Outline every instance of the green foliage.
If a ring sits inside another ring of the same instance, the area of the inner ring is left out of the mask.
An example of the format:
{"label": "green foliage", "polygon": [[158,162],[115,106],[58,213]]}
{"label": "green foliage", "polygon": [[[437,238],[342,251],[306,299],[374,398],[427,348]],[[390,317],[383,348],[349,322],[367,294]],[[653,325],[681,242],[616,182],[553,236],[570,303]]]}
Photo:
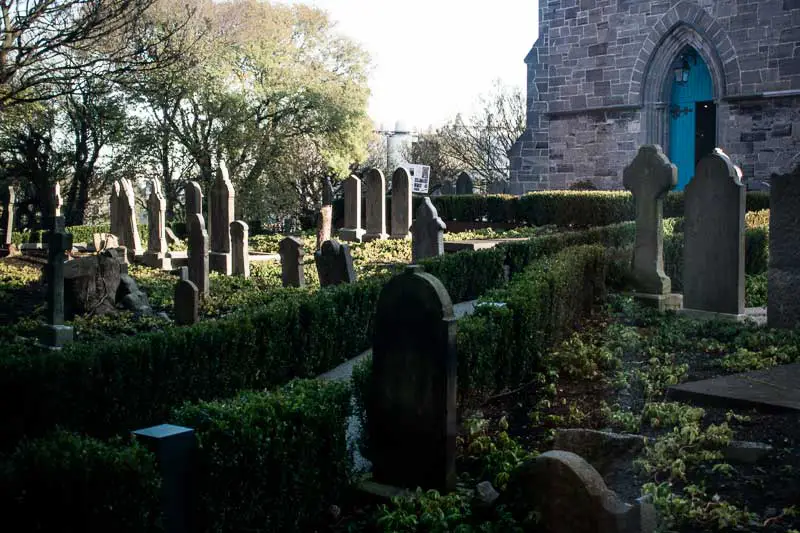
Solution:
{"label": "green foliage", "polygon": [[648,483],[643,488],[643,494],[651,498],[652,502],[659,512],[661,523],[664,530],[672,531],[678,528],[691,525],[718,530],[738,530],[748,525],[758,516],[753,513],[748,512],[718,498],[709,497],[703,489],[695,485],[689,485],[684,488],[682,496],[673,492],[673,483],[663,482],[661,483]]}
{"label": "green foliage", "polygon": [[490,481],[497,490],[505,491],[512,472],[526,461],[534,458],[536,454],[527,451],[515,440],[507,434],[508,424],[504,416],[499,420],[496,428],[490,427],[489,421],[483,417],[465,419],[464,424],[466,431],[463,436],[458,437],[458,445],[461,452],[461,460],[467,472],[469,472],[474,481]]}
{"label": "green foliage", "polygon": [[9,524],[24,525],[24,531],[43,532],[61,531],[66,532],[108,531],[138,533],[155,533],[163,530],[161,525],[159,491],[161,481],[154,455],[135,443],[116,439],[109,442],[103,442],[90,438],[59,431],[45,438],[20,442],[15,451],[0,461],[0,498],[3,502],[3,519]]}
{"label": "green foliage", "polygon": [[767,304],[767,287],[768,283],[767,272],[754,275],[746,275],[745,282],[745,287],[746,307],[765,307]]}
{"label": "green foliage", "polygon": [[273,392],[243,392],[230,399],[184,406],[175,410],[172,418],[175,423],[196,429],[199,443],[198,466],[194,487],[200,495],[200,504],[193,512],[201,525],[200,531],[257,531],[272,532],[303,531],[337,500],[349,483],[352,466],[346,439],[351,393],[347,383],[309,380],[293,382]]}
{"label": "green foliage", "polygon": [[[98,224],[96,225],[91,225],[69,226],[65,228],[66,232],[72,234],[74,243],[83,243],[92,244],[94,233],[110,233],[110,224]],[[25,243],[41,243],[46,241],[48,230],[36,231],[14,232],[12,235],[12,242],[18,245]],[[148,241],[148,226],[141,223],[138,227],[143,246],[146,246]]]}

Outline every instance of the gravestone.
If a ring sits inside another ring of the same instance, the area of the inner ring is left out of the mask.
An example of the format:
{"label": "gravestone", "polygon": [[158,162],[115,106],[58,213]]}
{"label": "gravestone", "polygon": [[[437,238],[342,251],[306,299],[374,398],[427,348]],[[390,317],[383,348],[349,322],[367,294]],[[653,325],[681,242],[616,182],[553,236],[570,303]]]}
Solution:
{"label": "gravestone", "polygon": [[466,172],[462,172],[457,176],[456,187],[456,194],[460,195],[473,194],[473,189],[474,189],[472,177]]}
{"label": "gravestone", "polygon": [[443,180],[440,190],[442,195],[451,195],[455,194],[455,188],[451,180]]}
{"label": "gravestone", "polygon": [[361,242],[363,238],[365,231],[361,226],[361,180],[355,176],[351,176],[343,182],[344,208],[344,227],[338,232],[341,240],[353,242]]}
{"label": "gravestone", "polygon": [[366,232],[362,238],[366,242],[373,240],[384,240],[388,238],[386,230],[385,195],[386,187],[384,175],[379,169],[371,169],[366,172],[364,179],[366,188]]}
{"label": "gravestone", "polygon": [[72,234],[66,233],[64,217],[60,214],[63,203],[60,193],[60,187],[57,183],[51,191],[51,204],[53,208],[53,213],[49,218],[50,233],[48,243],[48,261],[45,268],[47,303],[45,315],[45,324],[41,326],[39,337],[41,344],[57,349],[73,341],[73,328],[64,324],[64,271],[67,254],[72,248]]}
{"label": "gravestone", "polygon": [[115,249],[104,249],[101,243],[101,251],[95,254],[73,259],[64,264],[64,278],[65,318],[71,318],[77,315],[100,316],[116,312],[117,295],[121,280],[122,271],[120,261],[121,253]]}
{"label": "gravestone", "polygon": [[794,328],[800,324],[800,255],[800,171],[792,174],[772,177],[770,191],[769,254],[767,319],[769,327],[786,328]]}
{"label": "gravestone", "polygon": [[192,281],[186,280],[179,280],[175,287],[174,296],[174,309],[175,323],[178,325],[191,325],[197,323],[199,319],[199,289]]}
{"label": "gravestone", "polygon": [[434,257],[444,255],[444,247],[443,234],[446,229],[445,223],[438,217],[438,213],[436,209],[429,198],[425,197],[416,212],[416,217],[411,228],[412,238],[412,262],[415,263],[428,257]]}
{"label": "gravestone", "polygon": [[148,200],[148,248],[143,258],[144,263],[155,268],[159,268],[163,270],[171,270],[171,261],[168,255],[168,248],[167,244],[165,219],[166,213],[166,199],[162,192],[161,185],[158,180],[154,179],[150,181],[152,189]]}
{"label": "gravestone", "polygon": [[209,240],[208,233],[205,228],[205,221],[202,215],[198,214],[191,214],[187,220],[187,228],[189,232],[188,245],[189,280],[193,282],[197,287],[201,297],[206,297],[209,293]]}
{"label": "gravestone", "polygon": [[191,181],[184,187],[186,220],[188,221],[190,215],[195,214],[202,214],[203,198],[202,189],[199,183],[195,181]]}
{"label": "gravestone", "polygon": [[210,245],[209,264],[212,271],[219,272],[225,275],[230,275],[232,271],[231,242],[230,225],[234,219],[234,199],[235,195],[233,186],[229,178],[227,168],[221,160],[211,192],[209,204],[209,223]]}
{"label": "gravestone", "polygon": [[501,501],[531,502],[531,510],[538,512],[539,518],[537,525],[549,533],[653,533],[657,524],[657,516],[653,505],[640,500],[633,505],[624,502],[608,488],[600,474],[580,456],[567,451],[553,450],[542,454],[518,467],[512,474]]}
{"label": "gravestone", "polygon": [[140,235],[139,236],[135,200],[135,194],[132,183],[129,179],[123,177],[120,181],[121,188],[120,197],[119,222],[120,226],[117,236],[121,246],[125,246],[129,252],[136,256],[141,256],[143,252]]}
{"label": "gravestone", "polygon": [[14,214],[15,192],[12,186],[8,186],[3,188],[0,198],[0,257],[5,257],[11,254],[13,250],[12,237],[14,226]]}
{"label": "gravestone", "polygon": [[373,464],[373,479],[376,483],[411,489],[418,487],[451,492],[455,487],[457,362],[455,341],[456,325],[451,299],[441,282],[415,265],[407,267],[406,271],[390,280],[382,289],[377,305],[373,342],[373,370],[366,404],[368,437]]}
{"label": "gravestone", "polygon": [[120,211],[122,203],[122,187],[119,180],[116,180],[112,185],[109,203],[110,227],[110,233],[111,233],[119,237],[121,234],[121,222]]}
{"label": "gravestone", "polygon": [[333,211],[333,190],[330,178],[326,176],[323,181],[322,198],[322,203],[319,214],[316,247],[318,251],[324,242],[331,239]]}
{"label": "gravestone", "polygon": [[713,153],[706,156],[698,163],[695,176],[686,187],[684,215],[684,266],[683,271],[684,301],[684,312],[698,317],[743,319],[745,310],[744,288],[745,278],[744,264],[745,216],[745,188],[740,179],[736,168],[726,154],[719,149],[715,149]]}
{"label": "gravestone", "polygon": [[633,161],[623,170],[623,184],[633,195],[636,208],[636,233],[632,267],[633,279],[636,291],[636,300],[645,305],[655,307],[661,310],[680,308],[680,297],[671,295],[671,279],[664,273],[663,252],[663,201],[666,195],[677,183],[677,167],[670,163],[659,145],[643,145],[639,150]]}
{"label": "gravestone", "polygon": [[242,276],[249,279],[250,273],[249,238],[249,227],[244,221],[235,221],[230,224],[230,229],[232,253],[232,274]]}
{"label": "gravestone", "polygon": [[322,287],[344,283],[352,283],[356,281],[356,277],[349,248],[346,244],[341,244],[335,240],[328,240],[323,243],[320,250],[314,253],[315,262],[320,282]]}
{"label": "gravestone", "polygon": [[282,276],[282,283],[284,287],[303,287],[305,284],[304,276],[303,243],[300,239],[293,237],[287,237],[279,242],[279,253],[281,258]]}
{"label": "gravestone", "polygon": [[405,239],[409,237],[409,231],[412,221],[412,180],[407,170],[400,166],[392,175],[391,229],[391,237],[394,239]]}

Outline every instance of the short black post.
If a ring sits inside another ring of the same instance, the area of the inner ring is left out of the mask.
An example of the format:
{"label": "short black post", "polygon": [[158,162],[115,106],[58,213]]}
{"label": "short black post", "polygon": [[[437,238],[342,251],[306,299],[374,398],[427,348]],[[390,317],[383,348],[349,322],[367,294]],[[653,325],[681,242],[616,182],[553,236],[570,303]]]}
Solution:
{"label": "short black post", "polygon": [[190,533],[193,529],[190,523],[190,503],[192,499],[190,492],[193,463],[197,447],[196,437],[193,429],[169,424],[163,424],[134,431],[136,438],[156,455],[162,477],[162,511],[167,533]]}

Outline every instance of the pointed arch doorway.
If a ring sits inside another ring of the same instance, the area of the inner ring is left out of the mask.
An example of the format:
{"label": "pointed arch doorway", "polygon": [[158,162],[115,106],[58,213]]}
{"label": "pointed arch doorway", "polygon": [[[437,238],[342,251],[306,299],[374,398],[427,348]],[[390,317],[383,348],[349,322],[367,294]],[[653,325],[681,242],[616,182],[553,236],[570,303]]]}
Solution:
{"label": "pointed arch doorway", "polygon": [[716,144],[716,105],[714,101],[714,89],[711,74],[704,60],[691,46],[687,46],[678,55],[673,62],[669,79],[671,84],[669,112],[669,158],[678,167],[678,179],[677,190],[683,190],[692,178],[697,162],[704,156],[712,152]]}

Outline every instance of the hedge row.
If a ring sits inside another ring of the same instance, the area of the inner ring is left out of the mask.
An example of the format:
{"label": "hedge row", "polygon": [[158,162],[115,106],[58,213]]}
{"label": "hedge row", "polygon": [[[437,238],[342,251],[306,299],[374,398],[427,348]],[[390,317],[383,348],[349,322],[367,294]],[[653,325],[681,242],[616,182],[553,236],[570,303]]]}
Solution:
{"label": "hedge row", "polygon": [[[352,467],[345,439],[351,394],[349,384],[317,381],[296,381],[273,393],[244,392],[231,399],[185,406],[175,410],[170,421],[196,429],[199,447],[192,479],[191,530],[203,532],[226,531],[256,531],[271,532],[300,531],[315,523],[329,505],[335,503],[348,484]],[[67,532],[106,531],[144,533],[162,532],[159,495],[160,478],[153,455],[136,444],[116,440],[107,444],[92,438],[60,432],[49,437],[24,442],[0,464],[0,500],[4,502],[4,521],[13,524],[25,524],[25,531],[38,532],[62,531]]]}
{"label": "hedge row", "polygon": [[[623,191],[544,191],[526,194],[520,197],[509,195],[453,195],[430,197],[440,216],[444,221],[483,221],[498,223],[513,223],[518,225],[539,226],[552,225],[581,228],[607,225],[635,219],[635,207],[631,193]],[[668,194],[664,202],[665,217],[682,217],[684,209],[684,193],[675,191]],[[757,211],[769,208],[769,196],[767,192],[747,192],[747,211]],[[338,199],[334,204],[334,220],[343,221],[343,199]],[[414,197],[414,213],[422,200],[422,196]],[[390,213],[391,198],[387,197],[386,213]]]}

